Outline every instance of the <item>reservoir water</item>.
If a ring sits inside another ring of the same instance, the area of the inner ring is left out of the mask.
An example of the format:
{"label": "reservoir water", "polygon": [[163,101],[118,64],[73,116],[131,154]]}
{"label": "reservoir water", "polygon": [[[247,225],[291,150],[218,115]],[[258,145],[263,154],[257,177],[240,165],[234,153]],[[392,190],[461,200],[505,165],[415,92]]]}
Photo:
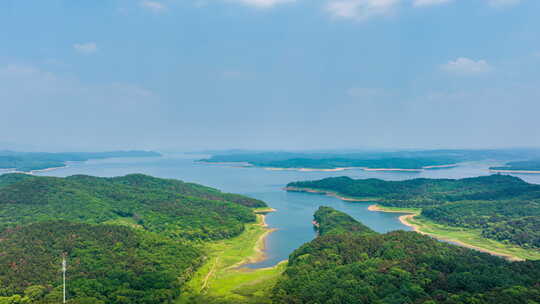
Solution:
{"label": "reservoir water", "polygon": [[[257,268],[273,266],[280,261],[287,259],[289,254],[304,243],[314,238],[315,232],[311,223],[315,210],[322,205],[330,206],[347,213],[376,231],[385,232],[400,229],[407,230],[411,228],[401,224],[398,218],[400,214],[367,211],[370,202],[346,202],[332,197],[306,193],[294,193],[283,191],[283,187],[289,182],[303,180],[313,180],[333,176],[349,176],[353,178],[378,178],[386,180],[401,180],[421,177],[432,178],[464,178],[490,174],[487,168],[501,163],[485,162],[464,163],[449,169],[429,170],[417,173],[411,172],[369,172],[358,169],[338,172],[271,171],[261,168],[199,163],[194,160],[206,157],[202,155],[188,155],[180,154],[156,158],[131,158],[96,160],[70,164],[65,168],[39,173],[37,175],[60,176],[68,176],[76,174],[83,174],[107,177],[124,175],[132,173],[141,173],[164,178],[171,178],[198,183],[217,188],[223,191],[244,194],[264,201],[278,211],[268,214],[266,221],[269,226],[278,229],[269,235],[266,241],[266,251],[267,259],[259,263],[248,265],[248,267]],[[540,183],[540,174],[516,175],[531,183]]]}

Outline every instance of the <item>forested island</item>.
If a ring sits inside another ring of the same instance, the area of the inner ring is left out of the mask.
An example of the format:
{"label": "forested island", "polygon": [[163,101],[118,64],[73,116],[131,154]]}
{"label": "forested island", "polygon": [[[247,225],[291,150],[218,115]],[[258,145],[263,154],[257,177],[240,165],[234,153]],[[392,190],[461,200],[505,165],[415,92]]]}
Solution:
{"label": "forested island", "polygon": [[416,224],[428,226],[433,223],[449,227],[468,229],[472,232],[478,233],[481,237],[494,240],[501,243],[522,248],[530,253],[530,257],[540,258],[540,185],[529,184],[518,178],[506,175],[492,175],[472,178],[458,179],[416,179],[401,181],[385,181],[378,179],[369,179],[357,180],[345,177],[328,178],[316,181],[294,182],[287,186],[288,191],[305,191],[329,193],[353,199],[374,201],[385,209],[392,211],[415,212],[419,214],[415,219]]}
{"label": "forested island", "polygon": [[479,252],[434,240],[429,237],[412,232],[396,231],[383,234],[378,234],[345,214],[328,207],[321,207],[314,216],[320,234],[316,239],[302,246],[291,254],[285,271],[273,289],[271,295],[273,303],[450,303],[504,304],[513,303],[537,303],[540,298],[540,261],[511,262]]}
{"label": "forested island", "polygon": [[172,303],[182,292],[184,284],[190,279],[206,258],[206,243],[213,240],[222,240],[237,236],[244,232],[247,224],[256,222],[255,208],[266,207],[264,202],[239,195],[223,193],[215,189],[191,183],[136,174],[112,178],[103,178],[80,175],[63,178],[34,176],[23,174],[0,174],[0,294],[0,303],[60,303],[62,294],[61,257],[65,252],[68,260],[69,286],[69,303],[87,304],[112,303]]}
{"label": "forested island", "polygon": [[367,170],[388,170],[419,171],[427,169],[436,169],[452,167],[461,162],[491,159],[510,160],[525,156],[540,156],[539,150],[437,150],[415,151],[380,152],[305,152],[301,153],[293,152],[244,152],[238,151],[221,154],[215,154],[201,161],[209,163],[241,163],[245,165],[275,169],[341,170],[355,168],[359,168]]}
{"label": "forested island", "polygon": [[124,151],[102,152],[81,152],[59,153],[33,152],[0,151],[0,169],[5,169],[20,172],[28,172],[62,167],[66,166],[66,162],[83,161],[87,161],[93,159],[101,159],[121,157],[158,157],[162,155],[152,151]]}
{"label": "forested island", "polygon": [[537,160],[522,161],[518,161],[510,162],[506,163],[506,165],[497,167],[491,167],[490,170],[495,171],[503,172],[530,173],[540,173],[540,159],[535,159]]}

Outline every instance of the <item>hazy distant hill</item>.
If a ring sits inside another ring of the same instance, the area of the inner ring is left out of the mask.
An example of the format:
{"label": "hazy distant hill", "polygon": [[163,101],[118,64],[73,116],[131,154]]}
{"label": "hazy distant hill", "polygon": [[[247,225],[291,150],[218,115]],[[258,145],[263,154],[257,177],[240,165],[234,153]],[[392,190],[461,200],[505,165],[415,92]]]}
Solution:
{"label": "hazy distant hill", "polygon": [[489,168],[492,170],[500,170],[521,171],[539,171],[540,173],[540,159],[534,159],[536,160],[522,161],[508,162],[505,166],[493,167]]}
{"label": "hazy distant hill", "polygon": [[425,167],[448,165],[466,161],[474,161],[490,159],[509,160],[520,159],[527,157],[540,156],[540,149],[505,149],[503,150],[435,150],[413,151],[379,152],[368,151],[364,152],[261,152],[244,152],[216,154],[201,161],[210,162],[244,162],[255,166],[281,168],[299,168],[330,169],[348,167],[360,167],[376,169],[421,169]]}
{"label": "hazy distant hill", "polygon": [[40,170],[65,166],[67,161],[86,161],[92,159],[101,159],[119,157],[158,157],[162,155],[158,153],[150,151],[124,151],[102,152],[83,152],[61,153],[29,152],[0,151],[0,169],[12,169],[17,171],[26,172],[36,170]]}

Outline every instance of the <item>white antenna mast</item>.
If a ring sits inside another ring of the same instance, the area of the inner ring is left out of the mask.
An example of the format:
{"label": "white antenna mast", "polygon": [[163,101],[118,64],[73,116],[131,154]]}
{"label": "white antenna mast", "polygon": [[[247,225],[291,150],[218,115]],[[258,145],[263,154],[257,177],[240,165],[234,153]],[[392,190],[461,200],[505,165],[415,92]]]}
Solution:
{"label": "white antenna mast", "polygon": [[66,260],[66,253],[63,253],[62,258],[62,263],[63,281],[63,303],[65,304],[66,302],[66,267],[67,269]]}

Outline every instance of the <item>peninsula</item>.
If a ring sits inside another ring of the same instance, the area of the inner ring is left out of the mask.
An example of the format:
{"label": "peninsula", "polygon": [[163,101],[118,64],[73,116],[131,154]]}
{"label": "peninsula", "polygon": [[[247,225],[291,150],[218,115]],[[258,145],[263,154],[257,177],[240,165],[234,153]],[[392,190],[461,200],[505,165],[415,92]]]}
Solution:
{"label": "peninsula", "polygon": [[446,241],[450,241],[487,251],[514,259],[540,259],[540,185],[529,184],[516,177],[501,175],[493,175],[458,180],[448,179],[416,179],[401,181],[385,181],[377,179],[356,180],[346,177],[329,178],[316,181],[294,182],[287,185],[287,191],[305,191],[326,194],[356,201],[372,201],[377,203],[377,210],[373,206],[371,210],[408,213],[413,215],[401,217],[402,222],[413,227],[418,231]]}

